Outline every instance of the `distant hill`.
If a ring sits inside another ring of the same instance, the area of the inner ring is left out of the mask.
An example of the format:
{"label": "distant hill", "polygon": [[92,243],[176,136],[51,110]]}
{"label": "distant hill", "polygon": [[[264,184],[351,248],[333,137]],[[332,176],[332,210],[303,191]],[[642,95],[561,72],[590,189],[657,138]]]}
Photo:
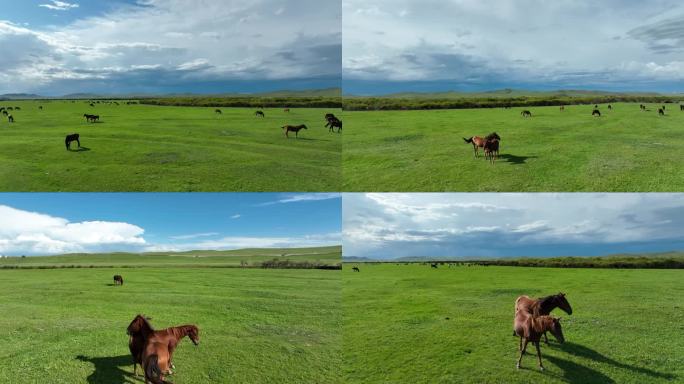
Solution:
{"label": "distant hill", "polygon": [[514,89],[500,89],[496,90],[477,92],[461,92],[457,91],[435,92],[406,92],[394,93],[376,96],[369,96],[343,95],[352,98],[356,97],[369,98],[396,98],[419,99],[460,99],[501,98],[540,97],[553,98],[580,97],[611,96],[619,97],[632,96],[654,97],[657,96],[682,96],[683,94],[676,95],[653,92],[618,92],[604,91],[582,90],[568,90],[538,91]]}
{"label": "distant hill", "polygon": [[340,88],[327,88],[325,89],[299,90],[283,90],[255,93],[235,93],[213,94],[180,93],[158,94],[105,94],[83,93],[73,93],[60,96],[44,96],[36,94],[22,93],[13,93],[0,95],[0,100],[16,100],[39,99],[130,99],[153,98],[203,97],[243,97],[247,96],[258,97],[340,97],[342,92]]}

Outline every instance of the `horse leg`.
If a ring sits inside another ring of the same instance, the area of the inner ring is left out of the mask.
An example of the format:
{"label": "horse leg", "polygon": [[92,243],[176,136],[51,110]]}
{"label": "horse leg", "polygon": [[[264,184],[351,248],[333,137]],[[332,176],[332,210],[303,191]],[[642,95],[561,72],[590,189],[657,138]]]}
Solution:
{"label": "horse leg", "polygon": [[[521,349],[519,358],[517,363],[516,366],[517,369],[520,369],[521,365],[521,361],[523,356],[524,355],[528,344],[528,340],[526,339],[525,338],[523,348]],[[521,339],[522,341],[522,338]]]}
{"label": "horse leg", "polygon": [[547,338],[547,334],[545,331],[543,334],[546,346],[547,345],[549,345],[548,336]]}
{"label": "horse leg", "polygon": [[81,148],[80,142],[81,141],[77,139],[76,142],[77,140],[78,148]]}
{"label": "horse leg", "polygon": [[537,352],[538,358],[539,367],[541,371],[544,371],[544,368],[542,362],[540,348],[538,340],[535,344]]}

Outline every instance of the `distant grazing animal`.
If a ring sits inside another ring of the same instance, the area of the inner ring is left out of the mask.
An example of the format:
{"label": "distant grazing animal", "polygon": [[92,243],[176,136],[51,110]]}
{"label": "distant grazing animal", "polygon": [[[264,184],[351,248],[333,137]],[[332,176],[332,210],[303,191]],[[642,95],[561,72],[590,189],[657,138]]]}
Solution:
{"label": "distant grazing animal", "polygon": [[81,147],[78,133],[73,133],[75,134],[70,134],[66,136],[65,141],[66,149],[69,150],[70,150],[70,148],[71,142],[76,141],[78,145],[78,149],[79,148]]}
{"label": "distant grazing animal", "polygon": [[123,277],[120,275],[114,275],[113,278],[115,285],[123,285],[124,281],[123,282]]}
{"label": "distant grazing animal", "polygon": [[521,113],[522,116],[525,117],[532,117],[532,113],[528,110],[523,110]]}
{"label": "distant grazing animal", "polygon": [[612,105],[609,104],[607,108],[610,110],[612,110],[612,108],[613,110]]}
{"label": "distant grazing animal", "polygon": [[552,333],[559,343],[564,343],[564,338],[560,321],[562,319],[552,317],[547,315],[536,317],[522,310],[516,312],[514,320],[514,330],[516,335],[520,337],[520,341],[519,345],[520,355],[516,367],[520,368],[523,355],[525,354],[528,343],[531,342],[535,345],[537,353],[539,367],[543,372],[544,368],[542,362],[541,353],[539,344],[541,335],[546,333],[547,331]]}
{"label": "distant grazing animal", "polygon": [[355,272],[360,272],[360,269],[358,267],[354,267],[351,269]]}
{"label": "distant grazing animal", "polygon": [[658,110],[658,112],[660,116],[664,116],[665,114],[664,108],[663,110],[662,108]]}
{"label": "distant grazing animal", "polygon": [[8,116],[8,114],[7,110],[3,110],[2,113],[4,116]]}
{"label": "distant grazing animal", "polygon": [[263,111],[259,110],[255,112],[255,116],[265,117],[265,115]]}
{"label": "distant grazing animal", "polygon": [[44,108],[41,106],[38,107],[40,111],[41,110]]}
{"label": "distant grazing animal", "polygon": [[7,107],[8,112],[9,111],[13,110],[13,107]]}
{"label": "distant grazing animal", "polygon": [[290,125],[286,125],[282,127],[281,128],[285,130],[285,136],[289,138],[288,134],[290,131],[295,132],[296,138],[298,137],[298,132],[302,129],[308,129],[306,125],[305,124],[301,124],[301,125],[294,126]]}
{"label": "distant grazing animal", "polygon": [[222,114],[222,111],[219,109],[215,109],[215,114]]}
{"label": "distant grazing animal", "polygon": [[437,263],[431,263],[431,268],[433,268],[437,269],[438,267]]}
{"label": "distant grazing animal", "polygon": [[[555,308],[559,308],[569,315],[572,315],[572,308],[570,304],[567,300],[564,293],[557,293],[559,294],[533,299],[524,295],[517,298],[515,302],[515,310],[516,312],[520,310],[525,311],[535,316],[549,315]],[[544,335],[545,342],[548,344],[548,338]]]}
{"label": "distant grazing animal", "polygon": [[92,107],[96,106],[92,103],[88,104]]}
{"label": "distant grazing animal", "polygon": [[599,110],[598,109],[594,109],[592,112],[592,116],[596,116],[601,117],[601,114]]}
{"label": "distant grazing animal", "polygon": [[560,107],[560,111],[564,111],[565,110],[565,106],[561,105]]}
{"label": "distant grazing animal", "polygon": [[342,121],[335,117],[333,117],[333,118],[329,120],[327,125],[329,126],[329,132],[334,132],[334,128],[337,128],[337,133],[340,133],[342,129]]}
{"label": "distant grazing animal", "polygon": [[99,115],[86,114],[82,115],[85,117],[88,122],[90,122],[94,123],[97,121],[99,121]]}
{"label": "distant grazing animal", "polygon": [[142,366],[146,381],[148,380],[156,384],[165,383],[164,376],[171,373],[173,353],[180,341],[185,337],[188,336],[194,345],[199,345],[199,330],[197,326],[193,325],[182,325],[184,326],[173,327],[162,330],[155,331],[148,336],[142,355]]}
{"label": "distant grazing animal", "polygon": [[643,112],[644,111],[646,110],[646,106],[642,104],[640,104],[640,108]]}
{"label": "distant grazing animal", "polygon": [[[21,108],[19,107],[15,107],[15,110],[21,110]],[[663,106],[663,108],[664,108],[664,107]]]}
{"label": "distant grazing animal", "polygon": [[[662,109],[665,110],[666,108],[666,106],[664,105],[662,105]],[[18,108],[17,107],[17,109],[18,109]]]}
{"label": "distant grazing animal", "polygon": [[476,159],[478,156],[478,148],[484,148],[485,142],[489,139],[496,139],[500,141],[501,139],[497,133],[495,132],[494,132],[483,138],[478,136],[474,136],[468,139],[464,138],[462,139],[467,143],[471,143],[473,146],[474,152]]}
{"label": "distant grazing animal", "polygon": [[291,112],[290,111],[290,109],[289,108],[285,108],[283,111],[287,113]]}
{"label": "distant grazing animal", "polygon": [[680,111],[684,111],[684,105],[680,105]]}
{"label": "distant grazing animal", "polygon": [[595,103],[594,109],[598,109],[598,105],[596,104]]}
{"label": "distant grazing animal", "polygon": [[13,123],[14,121],[14,117],[12,115],[8,115],[8,121],[9,123]]}
{"label": "distant grazing animal", "polygon": [[485,159],[489,159],[492,164],[493,164],[498,156],[499,148],[499,140],[495,138],[486,139],[483,149],[485,154]]}

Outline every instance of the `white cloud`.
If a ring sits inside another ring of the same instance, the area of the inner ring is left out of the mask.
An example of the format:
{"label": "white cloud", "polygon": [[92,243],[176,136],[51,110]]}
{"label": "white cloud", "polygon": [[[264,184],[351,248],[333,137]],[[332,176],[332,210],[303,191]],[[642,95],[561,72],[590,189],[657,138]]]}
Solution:
{"label": "white cloud", "polygon": [[154,244],[146,247],[144,251],[170,251],[207,250],[227,250],[249,248],[283,248],[306,247],[333,246],[341,244],[342,240],[340,233],[330,233],[328,234],[288,237],[262,237],[240,236],[229,236],[223,237],[213,240],[207,240],[195,242],[175,244]]}
{"label": "white cloud", "polygon": [[20,210],[0,204],[0,254],[26,254],[31,255],[56,254],[76,252],[97,252],[112,248],[133,248],[145,245],[144,230],[136,225],[120,222],[95,221],[71,222],[65,219],[38,213]]}
{"label": "white cloud", "polygon": [[211,237],[219,235],[219,233],[215,232],[207,232],[205,233],[200,233],[184,235],[170,236],[169,238],[176,240],[183,240],[194,239],[204,237]]}
{"label": "white cloud", "polygon": [[281,198],[277,200],[272,201],[259,204],[259,206],[265,206],[277,204],[282,204],[302,202],[311,201],[317,201],[335,199],[339,199],[342,195],[339,193],[303,193],[301,194],[288,194]]}
{"label": "white cloud", "polygon": [[237,219],[241,217],[241,214],[235,214],[229,217],[232,219]]}
{"label": "white cloud", "polygon": [[54,10],[64,11],[79,7],[79,4],[75,3],[71,3],[55,0],[51,0],[51,4],[39,4],[39,7],[42,7]]}

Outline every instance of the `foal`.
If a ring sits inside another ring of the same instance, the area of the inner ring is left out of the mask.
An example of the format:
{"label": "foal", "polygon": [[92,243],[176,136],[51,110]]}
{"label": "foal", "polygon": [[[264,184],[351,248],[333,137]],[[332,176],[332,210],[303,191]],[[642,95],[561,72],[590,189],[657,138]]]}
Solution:
{"label": "foal", "polygon": [[552,333],[559,343],[563,344],[564,338],[560,322],[561,318],[556,318],[547,315],[536,317],[522,310],[516,312],[514,320],[514,328],[516,335],[520,337],[520,343],[519,345],[520,355],[516,366],[519,370],[523,355],[525,354],[528,343],[531,342],[535,345],[537,353],[539,366],[540,370],[544,370],[541,357],[541,353],[539,345],[540,337],[548,331]]}
{"label": "foal", "polygon": [[286,125],[282,127],[281,128],[285,130],[285,134],[289,139],[289,135],[288,134],[290,131],[295,132],[296,136],[297,139],[298,135],[298,132],[302,129],[309,129],[303,124],[295,126],[290,125]]}
{"label": "foal", "polygon": [[[560,293],[536,299],[534,299],[524,295],[517,298],[515,304],[515,312],[522,311],[526,312],[535,316],[549,315],[555,308],[559,308],[569,315],[572,315],[572,308],[566,298],[564,293]],[[545,333],[544,335],[545,343],[548,344],[548,339]]]}
{"label": "foal", "polygon": [[134,375],[137,376],[137,365],[142,366],[142,355],[147,340],[154,331],[148,321],[150,318],[143,315],[137,315],[127,328],[127,333],[129,336],[129,348],[134,364]]}
{"label": "foal", "polygon": [[199,329],[194,325],[185,325],[177,327],[173,327],[158,331],[154,331],[147,340],[142,355],[142,365],[146,382],[149,380],[154,383],[165,383],[164,379],[164,375],[170,374],[173,366],[172,359],[173,354],[178,344],[184,337],[188,336],[195,346],[199,344]]}

